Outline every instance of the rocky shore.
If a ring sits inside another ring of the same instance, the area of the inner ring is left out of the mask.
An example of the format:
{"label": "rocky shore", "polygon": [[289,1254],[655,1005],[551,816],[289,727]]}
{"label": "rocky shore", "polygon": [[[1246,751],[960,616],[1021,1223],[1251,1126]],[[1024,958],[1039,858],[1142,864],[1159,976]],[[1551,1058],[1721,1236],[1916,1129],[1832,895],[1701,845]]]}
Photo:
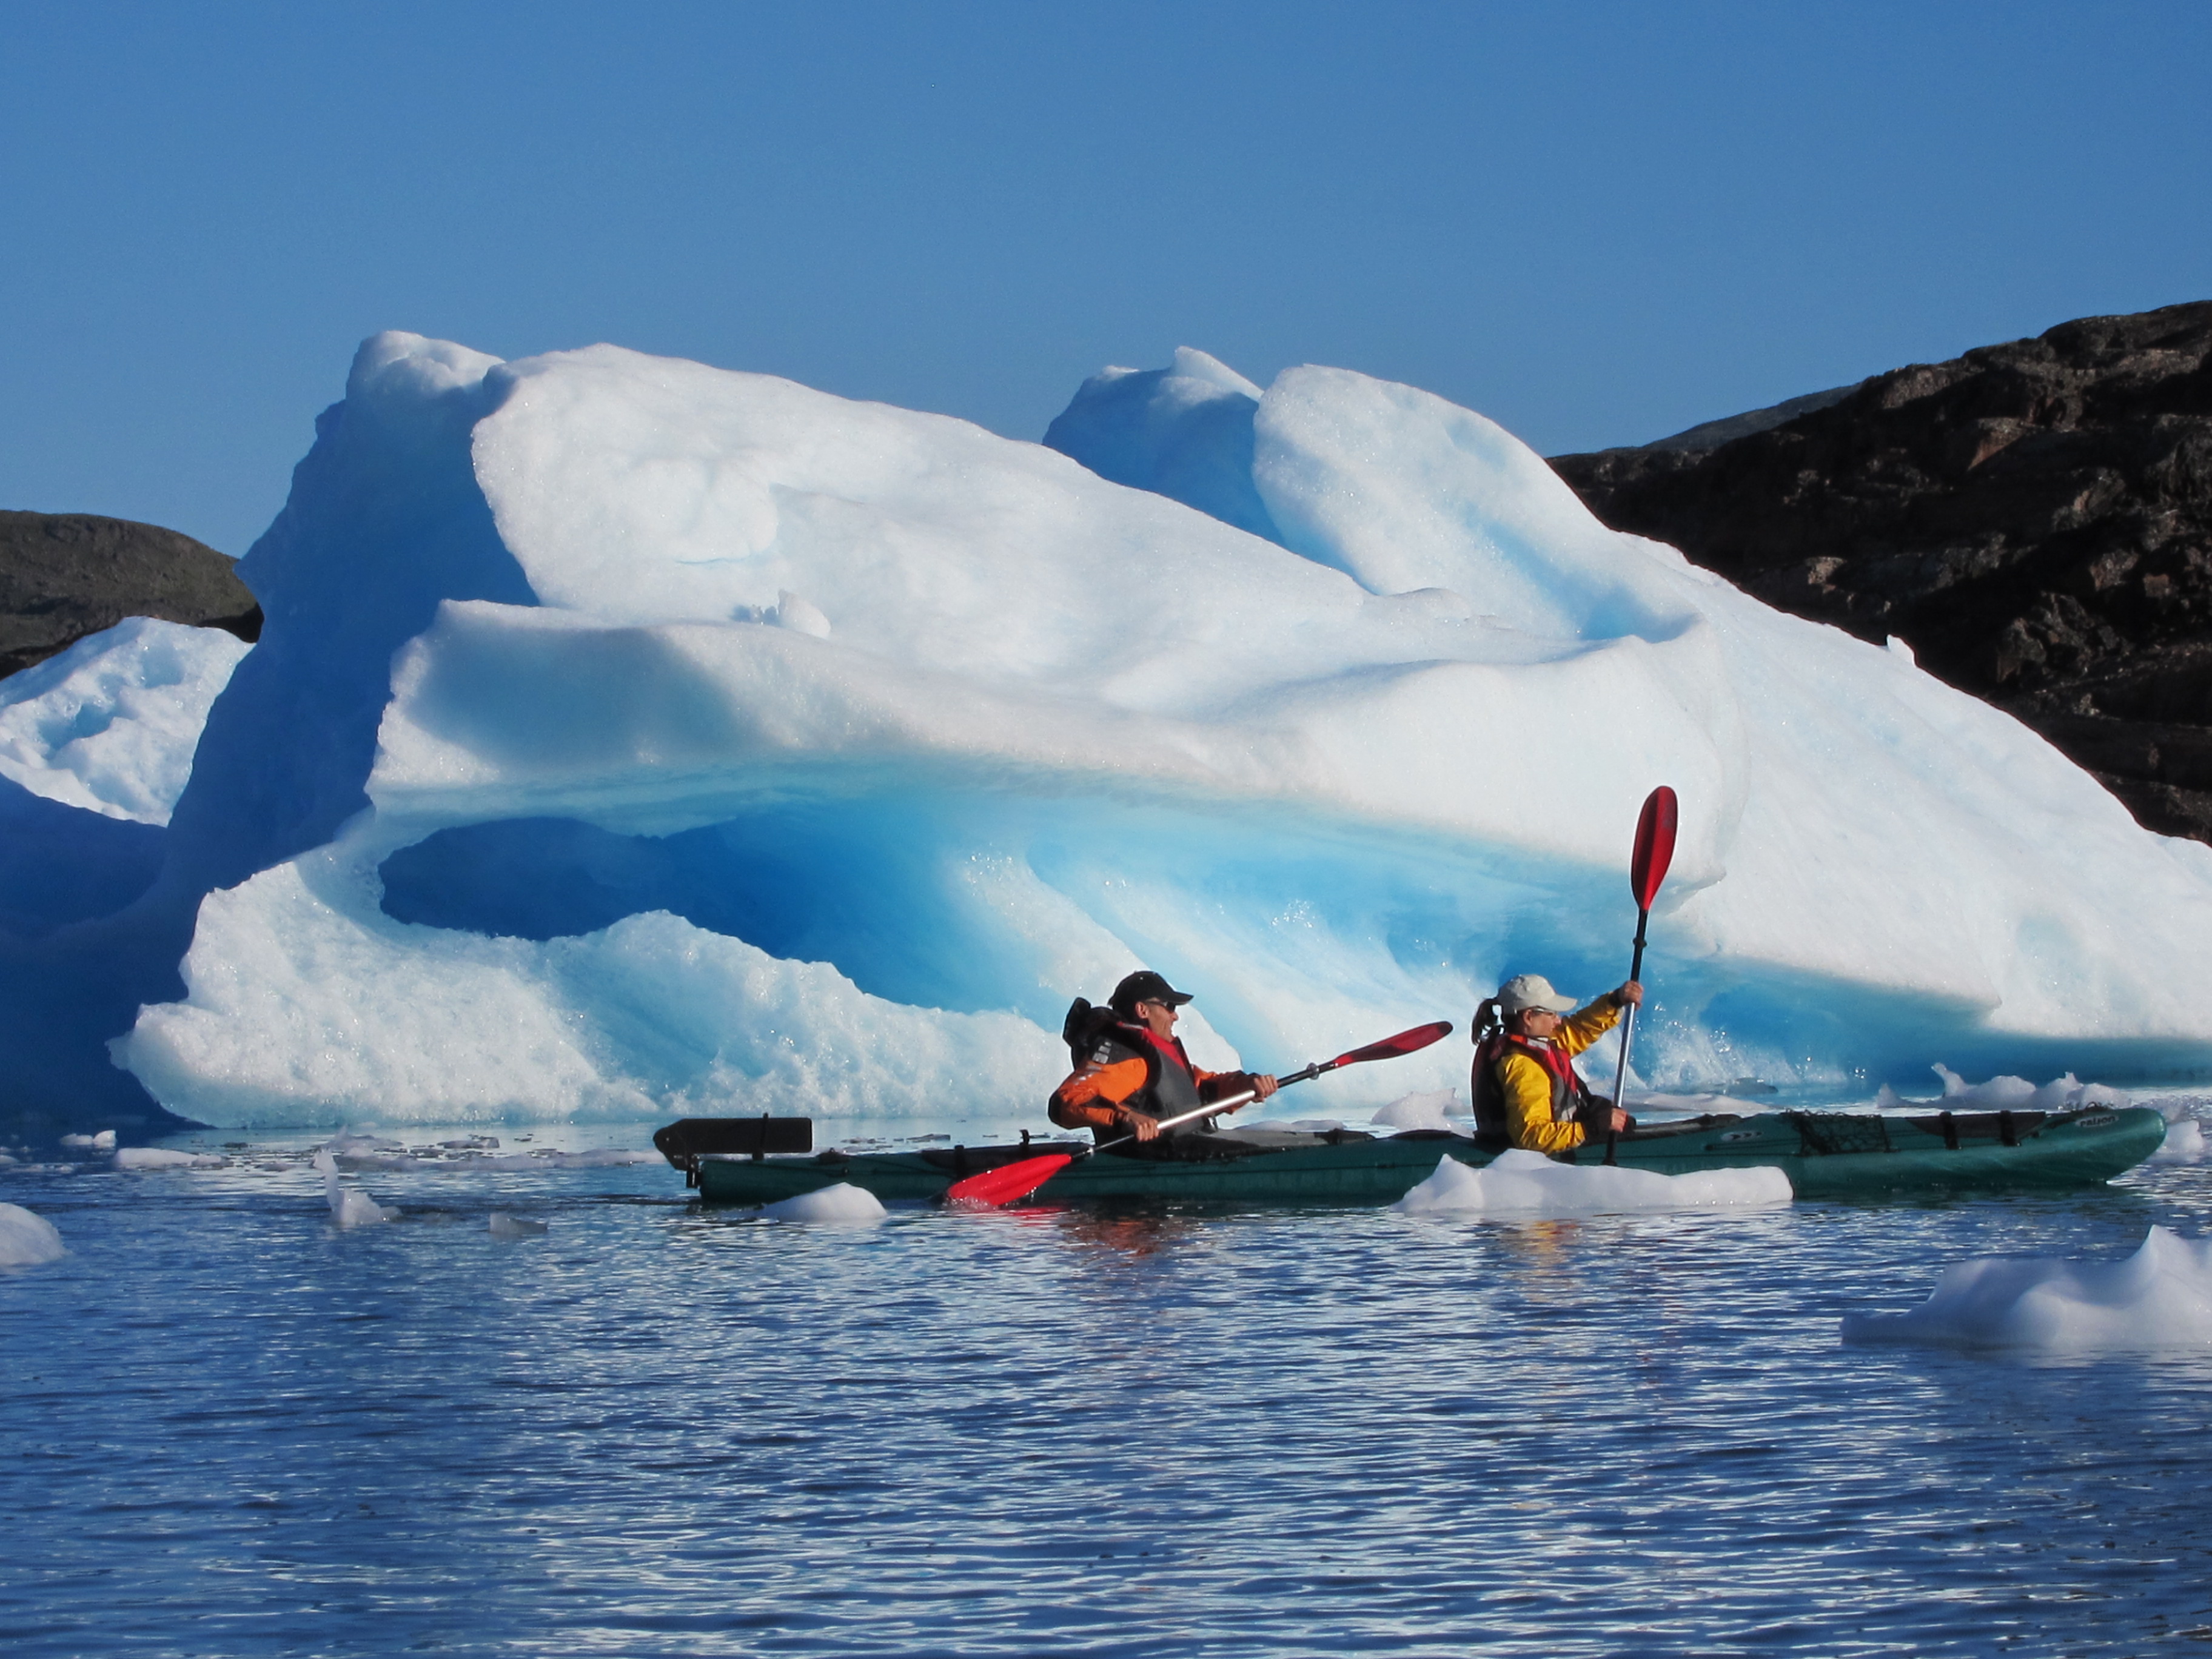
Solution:
{"label": "rocky shore", "polygon": [[2070,321],[2033,338],[1979,349],[1948,362],[1905,368],[1642,447],[1553,458],[1552,464],[1607,525],[1667,541],[1773,605],[1872,640],[1901,637],[1930,672],[2012,712],[2102,780],[2149,829],[2212,842],[2212,301]]}
{"label": "rocky shore", "polygon": [[133,615],[222,629],[250,641],[258,637],[260,609],[226,556],[179,532],[149,525],[92,515],[0,511],[0,676],[15,673]]}

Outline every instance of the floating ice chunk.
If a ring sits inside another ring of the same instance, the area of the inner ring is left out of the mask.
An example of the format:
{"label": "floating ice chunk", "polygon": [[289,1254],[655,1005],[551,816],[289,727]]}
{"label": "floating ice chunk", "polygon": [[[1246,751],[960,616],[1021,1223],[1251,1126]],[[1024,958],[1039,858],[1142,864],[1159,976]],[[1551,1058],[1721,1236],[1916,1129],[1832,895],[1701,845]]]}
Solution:
{"label": "floating ice chunk", "polygon": [[210,708],[250,647],[225,631],[135,617],[77,641],[64,653],[0,682],[0,775],[50,799],[110,817],[165,826],[191,773],[194,751]]}
{"label": "floating ice chunk", "polygon": [[396,1218],[400,1212],[396,1207],[383,1206],[364,1190],[341,1187],[337,1165],[328,1147],[318,1150],[313,1163],[313,1169],[324,1176],[325,1194],[336,1224],[342,1228],[380,1224]]}
{"label": "floating ice chunk", "polygon": [[63,1147],[73,1150],[87,1150],[97,1152],[112,1152],[117,1145],[117,1133],[112,1129],[105,1129],[92,1134],[74,1133],[64,1135],[59,1143]]}
{"label": "floating ice chunk", "polygon": [[226,1167],[228,1160],[222,1156],[195,1153],[179,1149],[152,1147],[128,1147],[115,1152],[112,1161],[113,1169],[123,1170]]}
{"label": "floating ice chunk", "polygon": [[762,1206],[762,1215],[781,1221],[855,1224],[868,1224],[885,1219],[888,1212],[873,1194],[850,1183],[841,1182]]}
{"label": "floating ice chunk", "polygon": [[2197,1109],[2212,1104],[2212,1097],[2198,1095],[2180,1095],[2141,1103],[2158,1108],[2168,1125],[2164,1142],[2150,1161],[2178,1164],[2204,1162],[2208,1152],[2202,1124],[2196,1114]]}
{"label": "floating ice chunk", "polygon": [[0,1203],[0,1268],[39,1265],[56,1260],[66,1253],[59,1232],[50,1222],[31,1211],[12,1204]]}
{"label": "floating ice chunk", "polygon": [[2212,1240],[2190,1241],[2163,1227],[2153,1226],[2139,1251],[2118,1262],[2073,1262],[2047,1259],[1975,1259],[1946,1269],[1926,1302],[1900,1316],[1851,1316],[1842,1321],[1841,1339],[1848,1344],[1905,1343],[1952,1347],[2013,1347],[2067,1354],[2137,1351],[2212,1349]]}
{"label": "floating ice chunk", "polygon": [[494,1237],[511,1240],[542,1236],[549,1231],[549,1224],[527,1219],[502,1212],[492,1212],[489,1219],[489,1231]]}
{"label": "floating ice chunk", "polygon": [[1500,1215],[1529,1218],[1693,1209],[1764,1207],[1790,1204],[1794,1193],[1779,1169],[1759,1168],[1692,1172],[1674,1177],[1644,1170],[1563,1165],[1536,1152],[1516,1149],[1501,1153],[1485,1170],[1474,1170],[1447,1156],[1434,1173],[1392,1207],[1408,1215]]}
{"label": "floating ice chunk", "polygon": [[2130,1093],[2101,1083],[2083,1084],[2070,1072],[2039,1087],[2022,1077],[1998,1075],[1979,1084],[1971,1083],[1941,1061],[1931,1066],[1942,1080],[1944,1088],[1941,1098],[1932,1103],[1900,1096],[1887,1083],[1879,1088],[1875,1104],[1879,1110],[1907,1110],[1934,1104],[1952,1111],[2058,1111],[2097,1106],[2123,1109],[2132,1103]]}
{"label": "floating ice chunk", "polygon": [[1447,1115],[1457,1106],[1458,1096],[1455,1090],[1412,1092],[1374,1112],[1370,1121],[1373,1125],[1404,1130],[1449,1128]]}

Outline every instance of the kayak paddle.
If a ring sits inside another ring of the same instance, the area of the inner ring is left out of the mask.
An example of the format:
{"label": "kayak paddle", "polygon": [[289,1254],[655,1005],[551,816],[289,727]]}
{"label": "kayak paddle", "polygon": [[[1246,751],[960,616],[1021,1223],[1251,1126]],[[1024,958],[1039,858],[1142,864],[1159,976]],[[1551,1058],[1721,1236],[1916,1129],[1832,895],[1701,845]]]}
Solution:
{"label": "kayak paddle", "polygon": [[[1639,908],[1630,981],[1640,980],[1649,913],[1671,864],[1677,834],[1678,805],[1674,791],[1663,784],[1650,793],[1641,811],[1632,856],[1631,886]],[[1613,1108],[1620,1109],[1637,1009],[1632,1003],[1624,1018]],[[1605,1164],[1615,1164],[1616,1134],[1608,1118]]]}
{"label": "kayak paddle", "polygon": [[[945,1195],[948,1201],[979,1206],[999,1206],[1026,1197],[1070,1164],[1138,1139],[1134,1133],[1072,1153],[1048,1154],[1006,1164],[954,1182]],[[1451,1023],[1439,1022],[1408,1030],[1278,1079],[1278,1089],[1304,1081],[1348,1065],[1396,1057],[1425,1048],[1450,1033]],[[1256,1091],[1249,1090],[1159,1121],[1158,1128],[1164,1130],[1195,1119],[1232,1110],[1256,1097]]]}

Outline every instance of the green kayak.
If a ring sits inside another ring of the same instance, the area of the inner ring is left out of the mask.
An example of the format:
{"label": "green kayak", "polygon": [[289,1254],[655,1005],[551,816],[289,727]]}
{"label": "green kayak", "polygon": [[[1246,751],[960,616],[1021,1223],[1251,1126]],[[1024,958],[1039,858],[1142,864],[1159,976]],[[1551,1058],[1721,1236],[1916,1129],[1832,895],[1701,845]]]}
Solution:
{"label": "green kayak", "polygon": [[[2100,1183],[2139,1164],[2161,1145],[2166,1123],[2150,1109],[2087,1109],[2072,1111],[1890,1115],[1802,1111],[1712,1115],[1645,1126],[1616,1141],[1618,1164],[1664,1174],[1761,1166],[1781,1168],[1800,1199],[1870,1200],[2026,1187],[2067,1187]],[[1413,1131],[1383,1136],[1343,1129],[1319,1134],[1260,1127],[1177,1139],[1180,1156],[1167,1158],[1133,1146],[1076,1159],[1038,1188],[1030,1202],[1044,1204],[1124,1200],[1358,1204],[1393,1203],[1434,1171],[1444,1156],[1480,1169],[1502,1150],[1447,1131]],[[654,1143],[707,1202],[759,1205],[848,1182],[887,1201],[939,1200],[953,1182],[1024,1158],[1082,1150],[1073,1139],[891,1152],[811,1152],[811,1119],[686,1119],[655,1132]],[[1606,1156],[1598,1144],[1559,1160],[1595,1165]]]}

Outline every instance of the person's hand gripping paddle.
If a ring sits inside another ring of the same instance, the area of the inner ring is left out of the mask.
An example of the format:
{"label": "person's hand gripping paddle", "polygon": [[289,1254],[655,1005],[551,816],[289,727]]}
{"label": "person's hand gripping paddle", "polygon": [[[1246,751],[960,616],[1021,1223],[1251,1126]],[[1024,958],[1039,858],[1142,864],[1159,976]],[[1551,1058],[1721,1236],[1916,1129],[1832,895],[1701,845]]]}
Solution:
{"label": "person's hand gripping paddle", "polygon": [[[1072,1153],[1048,1154],[1017,1162],[955,1182],[945,1193],[947,1201],[984,1208],[1019,1201],[1073,1162],[1136,1139],[1133,1133]],[[1451,1032],[1450,1022],[1440,1022],[1409,1030],[1279,1079],[1279,1089],[1350,1065],[1402,1056],[1433,1044]],[[1255,1091],[1246,1091],[1158,1122],[1162,1131],[1190,1121],[1235,1109],[1255,1097]]]}
{"label": "person's hand gripping paddle", "polygon": [[[1630,980],[1640,981],[1649,914],[1670,866],[1677,835],[1678,803],[1672,787],[1660,786],[1645,800],[1639,818],[1632,859],[1631,886],[1639,908]],[[1630,1049],[1638,1008],[1631,1003],[1624,1018],[1613,1105],[1616,1112],[1621,1109]],[[1604,1162],[1609,1165],[1616,1163],[1616,1134],[1609,1115]]]}

